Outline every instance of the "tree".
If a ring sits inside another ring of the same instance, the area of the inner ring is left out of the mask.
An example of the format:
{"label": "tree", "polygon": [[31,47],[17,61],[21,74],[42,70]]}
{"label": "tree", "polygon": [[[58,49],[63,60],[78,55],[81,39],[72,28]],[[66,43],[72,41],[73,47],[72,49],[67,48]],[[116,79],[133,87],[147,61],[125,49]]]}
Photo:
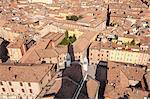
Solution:
{"label": "tree", "polygon": [[66,16],[66,20],[70,20],[69,16]]}
{"label": "tree", "polygon": [[84,17],[81,15],[79,15],[78,18],[81,19]]}
{"label": "tree", "polygon": [[69,20],[76,21],[84,17],[80,16],[82,15],[76,16],[77,15],[73,15],[69,16],[66,16],[66,20]]}
{"label": "tree", "polygon": [[141,43],[136,44],[140,47],[141,45]]}
{"label": "tree", "polygon": [[71,44],[76,41],[76,39],[75,35],[69,37],[68,35],[68,31],[66,31],[65,34],[65,38],[61,41],[60,45],[67,45]]}
{"label": "tree", "polygon": [[135,45],[135,40],[133,39],[130,43],[130,45]]}
{"label": "tree", "polygon": [[75,21],[79,20],[78,19],[78,17],[74,15],[70,17],[72,18],[71,19]]}
{"label": "tree", "polygon": [[70,41],[70,43],[72,43],[76,41],[76,38],[74,33],[73,37],[69,37]]}
{"label": "tree", "polygon": [[68,31],[66,30],[65,34],[65,38],[66,38],[70,37],[68,35]]}

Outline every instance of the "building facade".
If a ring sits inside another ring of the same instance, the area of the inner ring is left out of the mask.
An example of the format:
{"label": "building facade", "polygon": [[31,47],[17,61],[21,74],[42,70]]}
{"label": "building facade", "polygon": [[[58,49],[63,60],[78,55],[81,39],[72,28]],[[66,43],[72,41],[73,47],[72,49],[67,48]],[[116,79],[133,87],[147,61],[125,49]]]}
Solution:
{"label": "building facade", "polygon": [[[98,43],[96,44],[93,43],[89,49],[89,57],[90,63],[91,65],[95,64],[95,65],[99,63],[100,60],[105,61],[109,61],[107,60],[117,62],[129,63],[134,64],[147,65],[148,61],[149,63],[150,55],[148,53],[132,49],[130,50],[126,50],[120,47],[113,48],[110,46],[105,47],[100,43],[96,42]],[[107,45],[106,43],[105,45]]]}
{"label": "building facade", "polygon": [[[55,69],[56,64],[49,64],[31,65],[32,66],[25,64],[14,64],[16,65],[11,64],[10,63],[8,67],[2,64],[0,66],[1,70],[0,71],[1,71],[0,76],[1,74],[0,83],[0,98],[3,99],[35,99],[40,93],[47,84],[54,76],[56,72]],[[4,76],[2,77],[3,74],[5,74],[5,78]],[[37,69],[39,70],[34,70]]]}

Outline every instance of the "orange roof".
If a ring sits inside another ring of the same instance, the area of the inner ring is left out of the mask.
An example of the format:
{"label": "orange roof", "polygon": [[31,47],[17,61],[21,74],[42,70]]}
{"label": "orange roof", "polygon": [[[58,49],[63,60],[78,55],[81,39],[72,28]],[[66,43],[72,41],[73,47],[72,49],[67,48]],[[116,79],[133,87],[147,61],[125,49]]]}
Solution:
{"label": "orange roof", "polygon": [[28,64],[0,64],[0,80],[3,81],[14,81],[29,82],[39,82],[45,75],[50,69],[51,68],[53,67],[53,64],[38,64],[36,65],[32,64],[34,65]]}

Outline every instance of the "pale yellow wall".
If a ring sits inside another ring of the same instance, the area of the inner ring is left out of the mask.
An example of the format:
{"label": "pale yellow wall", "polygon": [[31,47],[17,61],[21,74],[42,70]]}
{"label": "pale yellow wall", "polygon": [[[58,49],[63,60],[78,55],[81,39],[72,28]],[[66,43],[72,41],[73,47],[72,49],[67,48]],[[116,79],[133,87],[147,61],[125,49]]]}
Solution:
{"label": "pale yellow wall", "polygon": [[73,13],[65,12],[67,13],[63,12],[65,13],[61,12],[59,14],[60,17],[63,17],[64,20],[66,20],[66,16],[68,16],[72,14]]}
{"label": "pale yellow wall", "polygon": [[20,48],[8,48],[8,53],[10,57],[10,60],[15,61],[19,61],[22,57],[22,53]]}
{"label": "pale yellow wall", "polygon": [[100,55],[100,51],[98,50],[89,50],[89,59],[91,66],[93,64],[97,64],[101,59],[101,57],[97,55]]}
{"label": "pale yellow wall", "polygon": [[122,62],[136,64],[146,65],[148,63],[149,55],[145,53],[135,52],[126,51],[116,50],[111,50],[110,53],[109,60],[113,61]]}
{"label": "pale yellow wall", "polygon": [[97,63],[101,60],[104,61],[110,60],[111,61],[121,62],[128,63],[136,64],[147,65],[148,61],[148,60],[150,57],[150,55],[145,53],[135,52],[128,51],[116,50],[100,49],[101,50],[94,49],[90,49],[89,52],[89,56],[90,64],[99,64]]}
{"label": "pale yellow wall", "polygon": [[66,67],[64,66],[67,54],[68,53],[65,54],[60,54],[59,57],[54,57],[48,58],[44,58],[40,61],[46,61],[46,63],[58,63],[59,64],[59,68],[62,69],[64,69]]}
{"label": "pale yellow wall", "polygon": [[[12,85],[9,85],[8,81],[2,81],[3,85],[0,85],[0,96],[5,95],[3,96],[8,95],[20,96],[24,97],[24,98],[29,96],[35,98],[37,96],[41,89],[40,88],[39,83],[34,82],[30,82],[31,86],[32,87],[29,86],[27,82],[22,82],[23,86],[20,85],[20,82],[14,81],[10,81]],[[5,92],[3,92],[2,88],[5,88]],[[33,93],[30,93],[29,89],[30,90],[31,89]],[[11,88],[13,88],[14,92],[11,91]],[[23,88],[25,92],[22,92],[22,90]]]}
{"label": "pale yellow wall", "polygon": [[118,40],[124,42],[122,43],[127,43],[132,41],[134,39],[132,38],[120,37],[118,37]]}
{"label": "pale yellow wall", "polygon": [[68,53],[59,55],[58,62],[59,60],[59,67],[60,69],[64,69],[65,68],[65,64],[64,66],[66,59],[67,54]]}
{"label": "pale yellow wall", "polygon": [[75,60],[78,60],[82,61],[83,57],[83,53],[82,53],[76,52],[78,53],[74,53]]}
{"label": "pale yellow wall", "polygon": [[71,36],[75,35],[77,39],[84,33],[76,29],[74,30],[68,30],[68,35]]}
{"label": "pale yellow wall", "polygon": [[19,35],[19,33],[12,32],[8,30],[1,28],[0,29],[0,37],[4,38],[5,40],[12,41],[16,39]]}
{"label": "pale yellow wall", "polygon": [[109,58],[109,50],[105,49],[98,50],[96,49],[90,49],[89,52],[89,60],[91,65],[94,64],[98,64],[100,60],[101,61],[107,61]]}

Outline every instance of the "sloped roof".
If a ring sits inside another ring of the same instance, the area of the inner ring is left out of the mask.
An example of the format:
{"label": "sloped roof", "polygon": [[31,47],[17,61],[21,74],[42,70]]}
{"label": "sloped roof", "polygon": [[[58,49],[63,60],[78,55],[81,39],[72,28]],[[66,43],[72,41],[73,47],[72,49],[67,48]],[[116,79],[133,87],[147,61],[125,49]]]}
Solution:
{"label": "sloped roof", "polygon": [[50,69],[55,65],[51,64],[40,64],[36,65],[26,64],[0,64],[0,81],[14,81],[29,82],[39,82],[41,79],[42,81],[42,79],[49,70],[50,72]]}

